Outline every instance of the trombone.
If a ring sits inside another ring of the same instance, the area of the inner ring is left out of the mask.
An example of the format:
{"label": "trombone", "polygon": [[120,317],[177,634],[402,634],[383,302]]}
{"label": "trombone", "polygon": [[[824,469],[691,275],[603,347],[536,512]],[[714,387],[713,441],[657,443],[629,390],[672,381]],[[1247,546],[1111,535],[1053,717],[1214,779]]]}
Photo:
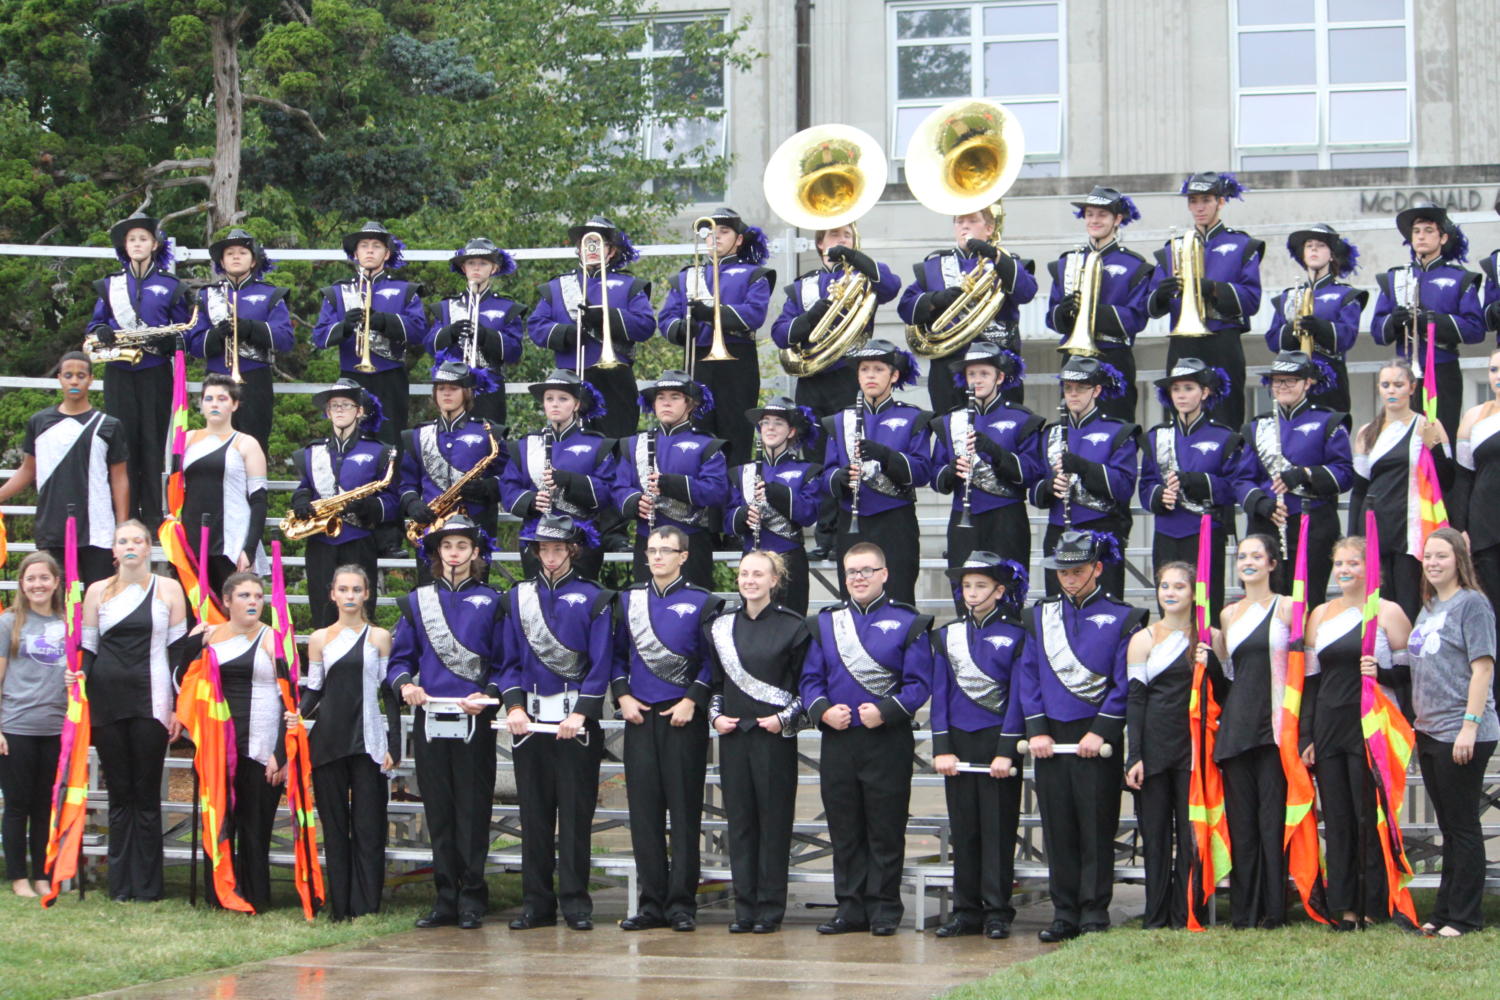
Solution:
{"label": "trombone", "polygon": [[376,370],[371,358],[371,319],[373,282],[369,274],[361,267],[359,271],[359,279],[362,288],[363,320],[358,334],[357,343],[360,358],[354,370],[361,373],[370,373]]}
{"label": "trombone", "polygon": [[226,295],[230,300],[230,320],[232,327],[232,335],[229,346],[231,357],[230,364],[231,378],[237,384],[243,384],[244,380],[241,373],[239,344],[238,289],[232,288],[230,282],[225,282]]}
{"label": "trombone", "polygon": [[692,302],[699,298],[706,282],[702,262],[704,244],[708,244],[712,275],[713,335],[710,352],[701,359],[707,361],[735,360],[725,343],[722,325],[721,300],[721,259],[716,236],[717,224],[712,217],[704,216],[694,220],[693,227],[696,235],[692,273],[694,295],[685,296],[684,368],[690,378],[695,375],[696,351],[696,336],[691,315]]}
{"label": "trombone", "polygon": [[608,247],[602,234],[594,231],[584,232],[579,244],[581,272],[580,283],[581,293],[576,320],[577,341],[576,348],[577,376],[583,378],[585,369],[583,335],[583,313],[588,308],[587,295],[588,257],[592,253],[598,260],[601,317],[600,337],[602,344],[601,355],[592,367],[607,369],[619,367],[622,363],[617,356],[612,339],[607,277]]}

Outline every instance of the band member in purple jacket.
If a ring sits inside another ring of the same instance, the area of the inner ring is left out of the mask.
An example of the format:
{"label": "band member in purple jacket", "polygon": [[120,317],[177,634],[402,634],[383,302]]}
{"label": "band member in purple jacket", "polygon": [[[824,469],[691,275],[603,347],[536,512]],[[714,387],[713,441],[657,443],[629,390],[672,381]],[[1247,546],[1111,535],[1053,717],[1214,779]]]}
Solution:
{"label": "band member in purple jacket", "polygon": [[[1485,278],[1482,294],[1485,326],[1486,330],[1500,332],[1500,250],[1495,250],[1480,261],[1480,266]],[[1500,216],[1500,194],[1498,194],[1494,206],[1496,213]]]}
{"label": "band member in purple jacket", "polygon": [[[1056,572],[1062,595],[1041,600],[1028,612],[1028,642],[1012,683],[1013,696],[1020,699],[1031,754],[1036,760],[1036,787],[1048,862],[1054,921],[1038,935],[1046,943],[1065,941],[1082,933],[1108,931],[1114,879],[1114,836],[1118,826],[1127,689],[1127,649],[1131,636],[1144,624],[1146,612],[1111,598],[1100,585],[1105,563],[1122,558],[1112,537],[1091,531],[1068,531],[1042,565]],[[1115,751],[1107,757],[1100,752],[1107,742]],[[1058,746],[1076,746],[1076,752],[1058,752]]]}
{"label": "band member in purple jacket", "polygon": [[[1273,300],[1272,320],[1265,339],[1273,355],[1285,350],[1304,350],[1304,343],[1311,347],[1309,353],[1328,363],[1338,382],[1323,398],[1324,405],[1339,412],[1349,412],[1350,402],[1345,356],[1358,337],[1362,312],[1369,293],[1339,280],[1356,270],[1359,249],[1326,223],[1316,223],[1291,232],[1286,243],[1289,254],[1306,273],[1306,279],[1280,292]],[[1313,309],[1309,316],[1301,313],[1310,287]]]}
{"label": "band member in purple jacket", "polygon": [[457,924],[462,929],[479,929],[489,901],[485,872],[496,767],[494,708],[477,703],[477,698],[498,698],[504,641],[503,597],[477,578],[489,544],[476,524],[460,514],[423,537],[423,555],[431,561],[433,581],[398,599],[399,614],[386,681],[413,710],[412,739],[415,765],[432,847],[436,901],[431,912],[415,921],[419,929]]}
{"label": "band member in purple jacket", "polygon": [[[689,545],[683,530],[667,524],[651,532],[644,548],[651,576],[620,594],[615,631],[612,688],[621,714],[626,722],[624,756],[633,855],[637,865],[639,893],[636,913],[621,921],[622,930],[635,931],[670,926],[675,932],[696,930],[696,898],[700,872],[699,849],[708,739],[705,717],[711,687],[712,665],[703,648],[703,627],[722,607],[722,599],[688,581],[684,573]],[[670,861],[669,865],[667,819],[670,814]]]}
{"label": "band member in purple jacket", "polygon": [[802,675],[801,694],[809,717],[821,728],[821,793],[833,848],[834,890],[838,905],[835,916],[817,927],[819,933],[833,935],[866,930],[879,937],[895,934],[904,913],[900,892],[911,781],[913,744],[912,719],[930,695],[933,657],[927,635],[932,618],[888,596],[886,558],[877,544],[859,541],[844,554],[843,567],[850,596],[847,602],[821,610]]}
{"label": "band member in purple jacket", "polygon": [[[964,615],[932,633],[933,673],[931,718],[934,770],[946,776],[945,792],[951,826],[950,847],[954,864],[954,914],[936,933],[939,938],[981,933],[993,940],[1008,938],[1015,911],[1011,903],[1022,780],[1009,766],[999,768],[999,758],[1014,759],[1022,721],[1019,699],[1014,696],[1013,671],[1025,648],[1027,637],[1021,614],[1027,591],[1027,572],[1021,564],[978,549],[960,565],[947,570],[948,577],[960,588]],[[988,773],[958,772],[960,766],[987,767]]]}
{"label": "band member in purple jacket", "polygon": [[514,273],[518,267],[511,255],[486,238],[477,237],[455,251],[449,265],[451,271],[464,277],[467,287],[463,293],[442,298],[435,311],[432,323],[422,338],[422,347],[437,361],[447,358],[488,370],[498,388],[476,396],[474,412],[501,425],[507,424],[506,369],[520,362],[523,346],[525,313],[521,306],[493,286],[493,279]]}

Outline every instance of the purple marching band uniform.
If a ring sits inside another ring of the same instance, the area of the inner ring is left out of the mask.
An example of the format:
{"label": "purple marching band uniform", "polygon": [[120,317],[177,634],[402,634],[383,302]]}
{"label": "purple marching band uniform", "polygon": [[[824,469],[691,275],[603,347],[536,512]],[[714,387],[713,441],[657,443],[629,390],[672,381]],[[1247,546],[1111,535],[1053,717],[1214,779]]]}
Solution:
{"label": "purple marching band uniform", "polygon": [[[932,655],[927,633],[932,619],[882,593],[863,607],[851,600],[819,611],[799,690],[809,718],[822,729],[820,776],[821,794],[833,847],[834,889],[837,903],[836,917],[818,928],[823,933],[898,927],[904,911],[900,893],[912,770],[913,736],[911,720],[931,694]],[[820,721],[829,707],[848,706],[852,716],[850,727],[836,731]],[[874,728],[863,726],[858,709],[863,702],[877,705],[884,724]]]}
{"label": "purple marching band uniform", "polygon": [[1338,280],[1354,271],[1358,255],[1357,248],[1324,222],[1298,229],[1288,236],[1287,246],[1291,257],[1299,266],[1303,266],[1303,249],[1308,239],[1322,242],[1330,248],[1332,256],[1328,270],[1312,282],[1313,310],[1311,317],[1299,319],[1299,311],[1307,283],[1305,279],[1285,289],[1273,298],[1271,324],[1266,333],[1266,343],[1273,356],[1283,350],[1301,350],[1303,328],[1310,334],[1314,355],[1333,369],[1337,382],[1322,398],[1323,405],[1340,412],[1349,412],[1350,400],[1346,355],[1358,338],[1362,312],[1368,300],[1368,292]]}
{"label": "purple marching band uniform", "polygon": [[512,256],[486,238],[475,238],[457,250],[450,262],[450,270],[462,275],[464,261],[475,258],[494,260],[497,268],[493,278],[479,291],[477,305],[468,289],[442,299],[435,310],[432,324],[422,336],[420,345],[436,362],[444,358],[463,360],[474,338],[479,338],[472,350],[476,361],[493,375],[497,390],[476,395],[474,412],[503,426],[508,422],[504,370],[519,363],[523,349],[525,313],[522,307],[494,287],[493,279],[516,272],[516,264]]}
{"label": "purple marching band uniform", "polygon": [[[628,931],[695,921],[700,870],[699,848],[708,742],[706,712],[711,690],[712,664],[704,652],[703,627],[722,605],[722,599],[680,576],[662,590],[651,580],[633,585],[618,596],[611,687],[617,700],[627,694],[643,704],[641,724],[626,723],[624,757],[633,855],[637,865],[639,892],[636,913],[623,925]],[[697,706],[691,721],[674,727],[666,713],[685,697]]]}
{"label": "purple marching band uniform", "polygon": [[[107,347],[114,342],[115,334],[188,322],[192,312],[188,288],[168,270],[173,256],[168,241],[160,234],[157,220],[139,212],[111,227],[110,236],[123,270],[92,283],[98,297],[87,330]],[[145,345],[139,362],[109,361],[104,391],[104,411],[120,421],[130,461],[128,465],[131,515],[154,529],[162,515],[162,477],[171,405],[172,371],[168,363],[177,337],[168,335]],[[149,268],[143,276],[128,262],[123,245],[128,232],[138,228],[151,232],[160,243]]]}

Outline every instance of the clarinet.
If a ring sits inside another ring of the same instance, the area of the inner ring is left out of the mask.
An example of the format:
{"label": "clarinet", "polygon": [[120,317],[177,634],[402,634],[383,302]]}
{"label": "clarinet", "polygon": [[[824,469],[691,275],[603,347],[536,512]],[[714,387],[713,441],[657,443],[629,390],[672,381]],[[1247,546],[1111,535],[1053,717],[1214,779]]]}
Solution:
{"label": "clarinet", "polygon": [[[758,431],[755,437],[755,449],[752,461],[754,470],[753,485],[755,496],[759,496],[762,491],[764,482],[761,467],[764,446]],[[755,504],[755,508],[761,516],[752,530],[752,547],[756,550],[760,549],[762,526],[764,520],[766,505],[753,498]]]}
{"label": "clarinet", "polygon": [[861,390],[856,396],[856,402],[850,417],[853,421],[853,453],[849,456],[851,465],[861,467],[860,475],[851,485],[851,515],[847,535],[859,535],[859,514],[862,471],[861,445],[864,437],[862,408],[863,394]]}
{"label": "clarinet", "polygon": [[[655,429],[647,431],[646,444],[646,460],[648,475],[656,471],[657,461],[656,450],[657,444],[656,439],[657,433]],[[658,496],[656,491],[647,486],[647,495],[652,499],[652,507],[647,517],[648,531],[654,531],[656,520],[656,503]]]}
{"label": "clarinet", "polygon": [[[969,530],[973,528],[971,516],[971,500],[976,450],[968,441],[968,434],[965,434],[964,454],[969,463],[969,472],[965,479],[962,500],[961,515],[956,525],[958,529]],[[966,387],[966,410],[968,417],[968,432],[977,435],[977,400],[973,387]]]}
{"label": "clarinet", "polygon": [[[1058,405],[1060,420],[1059,432],[1060,450],[1060,458],[1068,453],[1068,427],[1069,416],[1065,401],[1060,401]],[[1077,479],[1076,474],[1068,474],[1068,486],[1062,499],[1063,511],[1064,531],[1071,531],[1071,495]]]}
{"label": "clarinet", "polygon": [[[553,454],[556,442],[556,433],[550,425],[543,431],[543,440],[544,444],[542,480],[545,486],[551,479],[553,468]],[[552,494],[552,487],[547,486],[550,507],[555,509],[555,500]],[[549,509],[549,513],[553,511]]]}

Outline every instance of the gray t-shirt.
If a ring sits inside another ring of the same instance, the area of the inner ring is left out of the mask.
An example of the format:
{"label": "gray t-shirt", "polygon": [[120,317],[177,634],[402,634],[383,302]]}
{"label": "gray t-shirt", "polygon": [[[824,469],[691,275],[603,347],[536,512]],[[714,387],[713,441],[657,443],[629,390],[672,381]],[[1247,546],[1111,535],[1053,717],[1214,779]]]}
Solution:
{"label": "gray t-shirt", "polygon": [[[1416,729],[1439,741],[1452,742],[1458,737],[1466,710],[1473,660],[1496,655],[1496,619],[1490,602],[1478,591],[1462,589],[1446,601],[1435,599],[1421,610],[1407,645],[1412,659],[1411,670]],[[1488,691],[1476,738],[1480,741],[1500,740],[1500,727],[1492,689]]]}
{"label": "gray t-shirt", "polygon": [[61,733],[66,713],[65,664],[65,625],[62,618],[27,612],[21,631],[20,642],[14,655],[9,652],[16,615],[12,610],[0,615],[0,656],[7,660],[0,696],[0,731],[17,735],[50,736]]}

